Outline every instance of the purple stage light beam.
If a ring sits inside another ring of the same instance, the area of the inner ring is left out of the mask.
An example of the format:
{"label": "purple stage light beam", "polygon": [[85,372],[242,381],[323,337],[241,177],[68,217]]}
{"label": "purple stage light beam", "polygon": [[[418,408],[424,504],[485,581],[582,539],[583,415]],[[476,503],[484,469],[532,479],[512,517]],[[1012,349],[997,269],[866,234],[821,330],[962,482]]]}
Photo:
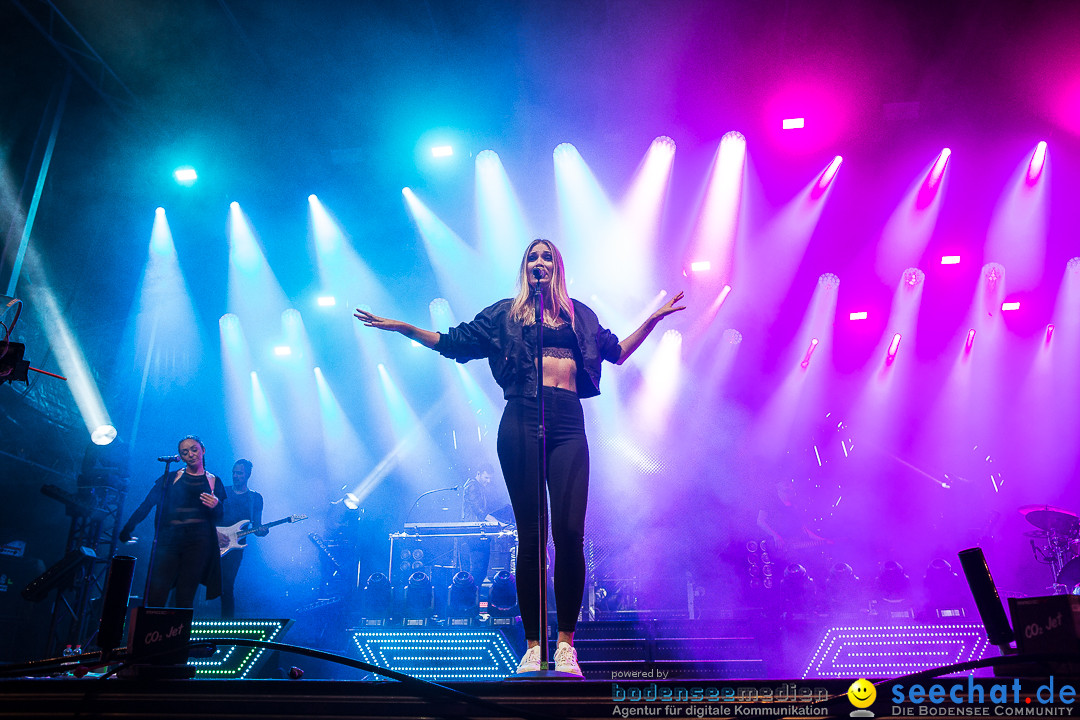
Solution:
{"label": "purple stage light beam", "polygon": [[951,155],[951,149],[945,147],[939,154],[927,178],[927,185],[931,190],[936,190],[944,174]]}
{"label": "purple stage light beam", "polygon": [[1026,178],[1029,185],[1038,181],[1042,174],[1045,164],[1047,152],[1047,143],[1044,141],[1040,141],[1033,152],[1028,168]]}
{"label": "purple stage light beam", "polygon": [[803,359],[800,364],[801,368],[807,369],[813,354],[819,344],[819,340],[816,338],[812,338]]}
{"label": "purple stage light beam", "polygon": [[889,365],[893,362],[897,354],[901,340],[901,333],[895,333],[888,349],[886,357],[886,364]]}

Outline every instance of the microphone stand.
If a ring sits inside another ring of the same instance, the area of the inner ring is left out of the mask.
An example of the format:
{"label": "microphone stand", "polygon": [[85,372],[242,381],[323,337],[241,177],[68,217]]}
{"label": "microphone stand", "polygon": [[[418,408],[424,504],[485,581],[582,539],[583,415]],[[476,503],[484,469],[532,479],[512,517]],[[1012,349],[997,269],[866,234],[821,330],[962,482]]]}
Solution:
{"label": "microphone stand", "polygon": [[557,671],[550,667],[549,658],[547,595],[547,553],[549,516],[546,489],[546,435],[543,390],[543,336],[544,300],[541,290],[540,278],[537,278],[534,293],[536,313],[535,320],[537,330],[536,353],[537,368],[536,397],[538,410],[537,429],[537,483],[539,538],[539,646],[541,657],[540,670],[511,675],[507,680],[550,679],[581,680],[581,676]]}
{"label": "microphone stand", "polygon": [[544,300],[542,292],[540,278],[537,278],[534,292],[535,306],[536,348],[537,369],[536,394],[538,411],[537,430],[537,478],[539,541],[539,637],[541,660],[541,673],[546,673],[549,669],[548,654],[547,578],[548,510],[546,487],[546,434],[543,391],[543,360]]}
{"label": "microphone stand", "polygon": [[[165,460],[165,468],[162,478],[162,489],[155,521],[155,531],[148,562],[146,580],[143,601],[143,607],[147,607],[152,580],[158,543],[160,535],[163,517],[166,509],[168,496],[173,484],[170,480],[171,474],[170,467],[172,460]],[[168,600],[166,596],[166,605]]]}
{"label": "microphone stand", "polygon": [[422,498],[428,495],[446,491],[457,491],[459,487],[457,485],[450,487],[440,488],[424,492],[418,496],[406,514],[403,523],[407,523],[411,514],[415,509]]}

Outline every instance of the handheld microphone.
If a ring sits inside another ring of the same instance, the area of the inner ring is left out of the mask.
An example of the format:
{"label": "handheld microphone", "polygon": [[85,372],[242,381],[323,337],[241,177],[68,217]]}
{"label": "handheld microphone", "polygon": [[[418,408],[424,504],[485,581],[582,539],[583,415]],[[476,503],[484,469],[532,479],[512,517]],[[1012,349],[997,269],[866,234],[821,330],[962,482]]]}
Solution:
{"label": "handheld microphone", "polygon": [[162,462],[179,462],[181,459],[179,455],[169,455],[165,456],[157,457],[157,461]]}
{"label": "handheld microphone", "polygon": [[532,270],[532,274],[535,280],[539,281],[545,278],[547,274],[545,269],[542,267],[534,267]]}

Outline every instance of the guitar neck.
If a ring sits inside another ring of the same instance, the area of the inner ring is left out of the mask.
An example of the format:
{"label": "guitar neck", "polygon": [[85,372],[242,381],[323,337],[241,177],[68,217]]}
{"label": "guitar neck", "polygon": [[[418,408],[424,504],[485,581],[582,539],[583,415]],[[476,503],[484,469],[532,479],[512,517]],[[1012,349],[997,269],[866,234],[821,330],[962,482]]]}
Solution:
{"label": "guitar neck", "polygon": [[291,521],[292,517],[287,517],[246,530],[237,533],[237,538],[243,537],[263,530],[267,530],[281,524],[286,523]]}

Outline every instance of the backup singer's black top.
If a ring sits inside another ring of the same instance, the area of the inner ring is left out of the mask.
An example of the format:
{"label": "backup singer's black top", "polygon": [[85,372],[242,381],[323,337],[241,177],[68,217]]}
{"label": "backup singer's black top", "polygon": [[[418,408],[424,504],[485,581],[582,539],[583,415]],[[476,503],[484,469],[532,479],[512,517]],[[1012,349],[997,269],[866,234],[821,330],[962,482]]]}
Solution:
{"label": "backup singer's black top", "polygon": [[[444,356],[462,362],[487,357],[494,378],[504,392],[504,399],[535,396],[537,382],[534,346],[525,336],[523,325],[510,317],[512,299],[504,299],[481,311],[472,321],[461,324],[440,335],[434,349]],[[576,382],[578,397],[586,398],[598,395],[602,361],[617,362],[621,354],[618,337],[601,326],[595,312],[579,301],[573,299],[575,316],[573,332],[576,338],[578,365]],[[553,329],[545,328],[545,343],[548,343]]]}
{"label": "backup singer's black top", "polygon": [[[167,535],[170,529],[190,525],[198,526],[200,532],[204,532],[212,539],[211,546],[217,548],[216,525],[220,524],[227,494],[221,479],[208,473],[196,476],[190,475],[182,470],[159,477],[143,501],[129,519],[121,531],[121,537],[130,536],[135,527],[146,518],[152,508],[156,506],[155,523],[160,515],[162,535]],[[214,599],[220,595],[221,585],[220,554],[213,551],[207,559],[206,570],[201,582],[207,587],[206,599]],[[213,510],[202,504],[199,495],[205,492],[214,494],[220,501]],[[160,506],[166,482],[171,482],[165,506]],[[215,480],[211,491],[208,475]]]}

